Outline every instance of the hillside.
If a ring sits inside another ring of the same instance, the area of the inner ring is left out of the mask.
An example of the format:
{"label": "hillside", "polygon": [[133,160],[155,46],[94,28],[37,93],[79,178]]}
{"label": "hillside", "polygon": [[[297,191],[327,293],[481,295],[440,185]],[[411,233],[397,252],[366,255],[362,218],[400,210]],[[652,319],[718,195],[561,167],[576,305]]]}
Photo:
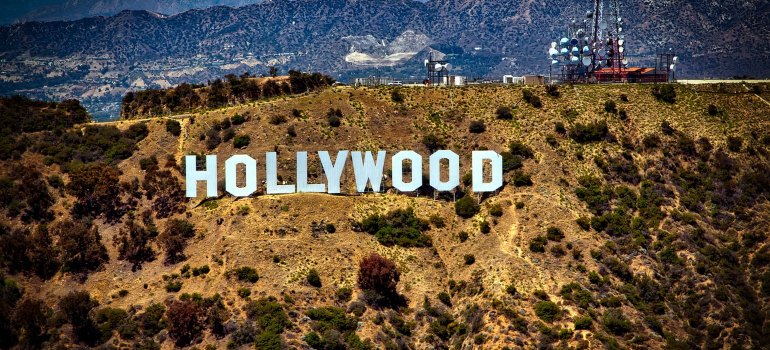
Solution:
{"label": "hillside", "polygon": [[[67,129],[26,132],[29,148],[0,160],[0,204],[6,218],[0,227],[0,263],[6,273],[0,300],[0,347],[69,344],[170,348],[174,346],[286,348],[487,348],[721,348],[726,345],[758,349],[769,342],[770,254],[766,229],[770,220],[768,148],[770,144],[770,86],[718,85],[565,85],[554,89],[498,86],[379,89],[337,87],[296,95],[270,98],[181,117],[80,125]],[[478,203],[465,183],[456,193],[399,193],[391,188],[381,193],[354,194],[353,173],[346,167],[342,195],[302,194],[184,199],[182,174],[184,154],[216,154],[223,160],[233,154],[250,154],[262,164],[265,151],[278,151],[280,178],[293,184],[295,151],[310,151],[310,181],[322,181],[320,164],[313,151],[360,150],[416,150],[425,160],[433,148],[451,149],[460,155],[462,172],[468,171],[471,150],[489,149],[504,153],[506,186]]]}
{"label": "hillside", "polygon": [[[454,67],[452,73],[473,78],[500,78],[505,74],[546,74],[549,69],[545,51],[550,43],[562,36],[566,24],[572,20],[582,21],[592,1],[490,1],[470,0],[430,1],[276,0],[235,8],[215,7],[167,16],[145,11],[125,11],[111,17],[96,17],[68,22],[32,22],[0,28],[0,94],[19,93],[41,99],[80,99],[97,118],[117,117],[120,98],[128,91],[168,87],[183,83],[200,83],[229,74],[266,74],[270,66],[276,66],[284,73],[290,69],[319,71],[345,82],[372,75],[393,76],[402,80],[420,80],[426,75],[422,62],[432,50],[445,54]],[[681,57],[678,78],[726,78],[737,76],[764,78],[770,74],[764,59],[769,54],[765,40],[770,34],[770,26],[764,15],[770,11],[770,3],[766,0],[712,2],[700,0],[676,1],[622,1],[627,57],[633,66],[654,66],[655,54],[671,49]],[[170,10],[174,5],[164,2]]]}

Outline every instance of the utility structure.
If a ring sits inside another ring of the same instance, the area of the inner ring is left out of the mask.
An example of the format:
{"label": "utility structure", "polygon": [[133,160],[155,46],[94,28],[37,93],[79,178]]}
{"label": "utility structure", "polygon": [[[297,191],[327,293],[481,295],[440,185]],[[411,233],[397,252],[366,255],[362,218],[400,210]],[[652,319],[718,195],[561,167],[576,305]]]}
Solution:
{"label": "utility structure", "polygon": [[429,54],[429,58],[424,61],[425,66],[427,71],[427,83],[430,85],[437,86],[443,83],[449,79],[449,71],[452,67],[451,64],[444,60],[433,59],[433,54],[431,51]]}
{"label": "utility structure", "polygon": [[620,0],[608,0],[609,5],[606,12],[604,0],[593,0],[593,9],[587,11],[585,17],[581,23],[573,19],[567,26],[564,35],[556,42],[552,42],[548,52],[551,70],[555,64],[559,67],[560,81],[575,82],[622,81],[625,79],[625,69],[628,64],[628,60],[624,57],[625,47],[625,37],[623,33]]}

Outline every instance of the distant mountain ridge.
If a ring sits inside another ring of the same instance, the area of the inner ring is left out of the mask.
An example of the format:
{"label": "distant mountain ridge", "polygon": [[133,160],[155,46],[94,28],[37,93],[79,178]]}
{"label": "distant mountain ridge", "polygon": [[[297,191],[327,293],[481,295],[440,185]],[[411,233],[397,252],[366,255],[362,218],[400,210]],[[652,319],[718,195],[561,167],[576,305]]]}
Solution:
{"label": "distant mountain ridge", "polygon": [[[504,74],[548,74],[547,45],[561,35],[567,20],[582,19],[590,3],[562,0],[506,2],[501,1],[457,0],[420,2],[409,0],[384,1],[320,0],[275,0],[236,8],[214,7],[167,16],[140,11],[124,11],[113,17],[97,17],[70,22],[28,23],[0,28],[0,94],[21,93],[40,98],[57,99],[79,97],[88,106],[115,104],[126,91],[148,87],[164,87],[186,82],[201,82],[230,73],[266,73],[269,66],[276,66],[283,72],[292,69],[323,72],[339,80],[375,74],[420,80],[424,75],[422,61],[430,50],[442,52],[454,64],[454,73],[475,77],[498,77]],[[770,12],[770,0],[708,2],[700,0],[674,1],[633,0],[623,2],[627,52],[632,65],[651,65],[657,51],[672,49],[682,58],[678,77],[728,77],[739,75],[762,77],[770,75],[770,67],[766,62],[770,49],[765,43],[770,34],[770,24],[765,15]]]}
{"label": "distant mountain ridge", "polygon": [[17,20],[18,23],[37,21],[43,22],[58,21],[68,21],[97,16],[113,16],[124,10],[145,10],[167,15],[173,15],[193,9],[200,9],[215,6],[224,6],[237,7],[259,2],[263,0],[181,0],[159,1],[127,0],[69,0],[59,3],[40,7],[28,13]]}

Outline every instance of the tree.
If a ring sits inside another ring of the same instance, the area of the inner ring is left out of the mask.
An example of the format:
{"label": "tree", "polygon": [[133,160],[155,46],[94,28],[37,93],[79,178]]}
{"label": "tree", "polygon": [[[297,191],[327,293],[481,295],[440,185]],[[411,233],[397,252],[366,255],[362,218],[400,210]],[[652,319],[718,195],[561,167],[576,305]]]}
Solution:
{"label": "tree", "polygon": [[270,66],[269,69],[269,75],[274,78],[277,77],[278,73],[278,70],[276,66]]}
{"label": "tree", "polygon": [[313,269],[310,269],[307,275],[307,281],[310,285],[314,287],[319,288],[322,286],[322,282],[320,276],[318,272],[315,268],[311,268]]}
{"label": "tree", "polygon": [[92,299],[87,291],[73,291],[63,297],[59,302],[59,307],[67,322],[72,325],[74,333],[78,341],[85,343],[91,346],[96,345],[97,341],[101,338],[101,334],[91,318],[89,317],[90,311],[98,305],[98,302]]}
{"label": "tree", "polygon": [[70,174],[70,181],[66,187],[68,193],[76,197],[76,201],[72,212],[79,217],[89,217],[94,218],[104,215],[108,222],[115,222],[121,217],[124,211],[123,204],[121,197],[122,192],[120,186],[118,186],[120,173],[117,169],[103,163],[92,163],[84,166],[80,169]]}
{"label": "tree", "polygon": [[62,265],[62,270],[66,272],[80,272],[85,273],[98,270],[109,258],[105,247],[101,241],[101,237],[96,226],[89,226],[79,221],[65,220],[51,227],[51,234],[59,237],[60,258]]}
{"label": "tree", "polygon": [[152,210],[155,214],[156,218],[165,218],[170,216],[175,213],[182,213],[185,209],[185,197],[183,187],[170,170],[151,169],[146,174],[142,183],[142,187],[145,191],[146,198],[152,200]]}
{"label": "tree", "polygon": [[394,262],[376,253],[372,253],[361,261],[359,265],[358,281],[358,285],[360,289],[369,294],[374,294],[375,297],[380,296],[386,299],[391,299],[397,295],[396,288],[400,278],[400,274]]}
{"label": "tree", "polygon": [[181,125],[178,121],[171,119],[167,119],[165,123],[165,130],[174,136],[180,136],[181,132]]}
{"label": "tree", "polygon": [[470,218],[477,214],[480,210],[480,207],[475,199],[471,195],[466,195],[455,202],[455,210],[458,215],[464,218]]}
{"label": "tree", "polygon": [[202,333],[205,323],[205,315],[200,305],[192,300],[182,300],[180,301],[174,301],[169,307],[167,314],[169,336],[175,340],[176,345],[181,347],[189,345],[195,341]]}
{"label": "tree", "polygon": [[248,146],[250,143],[250,137],[247,135],[237,135],[233,140],[233,147],[239,149]]}
{"label": "tree", "polygon": [[140,270],[143,263],[153,261],[156,255],[154,250],[149,246],[150,240],[157,236],[157,231],[154,226],[144,227],[138,224],[133,220],[129,220],[126,225],[115,238],[114,242],[119,254],[118,258],[122,260],[126,260],[132,263],[132,271]]}
{"label": "tree", "polygon": [[195,230],[193,225],[188,221],[180,219],[172,219],[167,222],[166,229],[159,235],[158,239],[159,243],[166,251],[165,264],[172,264],[185,260],[185,257],[183,253],[189,239],[195,236]]}

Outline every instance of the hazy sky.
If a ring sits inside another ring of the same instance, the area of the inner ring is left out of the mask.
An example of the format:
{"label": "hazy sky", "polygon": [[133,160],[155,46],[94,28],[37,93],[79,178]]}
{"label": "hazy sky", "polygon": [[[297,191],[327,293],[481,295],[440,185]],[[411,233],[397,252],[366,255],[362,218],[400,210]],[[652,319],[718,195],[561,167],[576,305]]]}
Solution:
{"label": "hazy sky", "polygon": [[62,0],[0,0],[0,23],[7,23],[36,8],[45,5],[65,2]]}

